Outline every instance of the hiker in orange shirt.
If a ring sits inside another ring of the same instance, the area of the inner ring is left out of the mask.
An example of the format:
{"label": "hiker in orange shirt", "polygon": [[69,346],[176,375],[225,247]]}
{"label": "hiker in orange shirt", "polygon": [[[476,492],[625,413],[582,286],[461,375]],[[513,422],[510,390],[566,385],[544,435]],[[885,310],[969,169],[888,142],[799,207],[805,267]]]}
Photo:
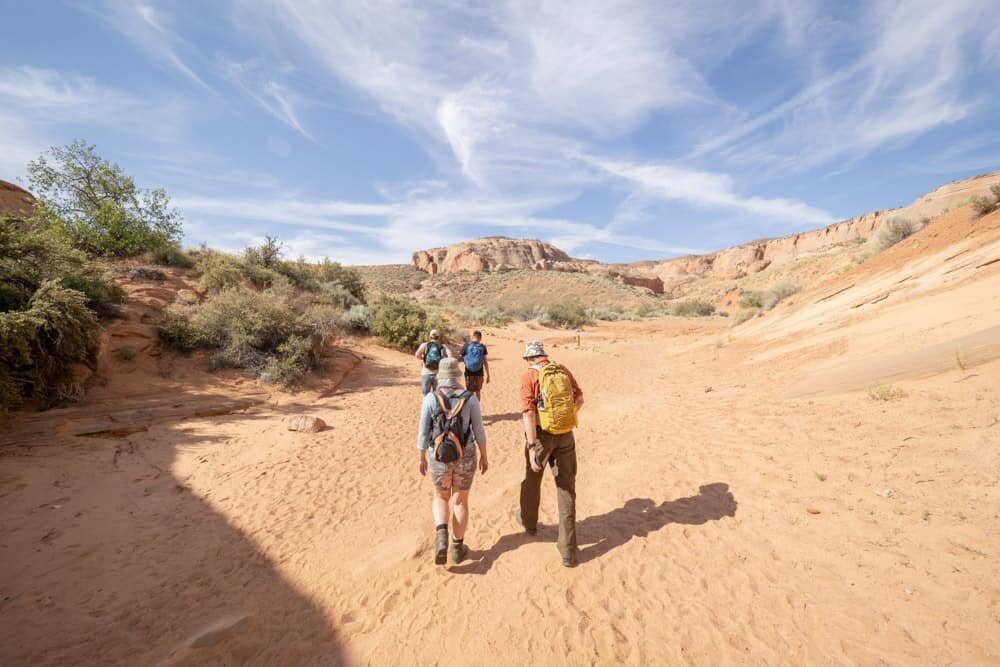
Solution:
{"label": "hiker in orange shirt", "polygon": [[536,535],[542,476],[546,462],[552,468],[557,489],[558,509],[560,519],[558,545],[564,567],[574,567],[578,564],[575,518],[575,482],[577,463],[573,430],[577,424],[577,413],[584,403],[583,393],[575,379],[568,369],[550,360],[540,340],[526,343],[524,357],[528,366],[521,378],[520,387],[521,410],[526,441],[525,456],[525,478],[521,484],[520,507],[515,517],[529,535]]}

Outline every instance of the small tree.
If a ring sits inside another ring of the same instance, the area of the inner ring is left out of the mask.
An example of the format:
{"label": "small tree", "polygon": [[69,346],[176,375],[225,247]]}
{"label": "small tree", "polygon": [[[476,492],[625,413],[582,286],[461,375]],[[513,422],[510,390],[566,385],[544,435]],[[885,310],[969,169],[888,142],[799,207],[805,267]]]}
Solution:
{"label": "small tree", "polygon": [[53,147],[28,165],[28,181],[36,196],[50,213],[50,224],[72,242],[74,246],[94,255],[126,257],[178,242],[181,234],[181,215],[171,206],[167,195],[163,189],[141,190],[119,166],[98,156],[94,145],[78,140],[64,147]]}
{"label": "small tree", "polygon": [[283,253],[283,243],[276,238],[268,235],[263,242],[259,246],[249,247],[245,249],[244,254],[245,261],[251,265],[261,266],[267,268],[273,268],[278,265],[281,261]]}

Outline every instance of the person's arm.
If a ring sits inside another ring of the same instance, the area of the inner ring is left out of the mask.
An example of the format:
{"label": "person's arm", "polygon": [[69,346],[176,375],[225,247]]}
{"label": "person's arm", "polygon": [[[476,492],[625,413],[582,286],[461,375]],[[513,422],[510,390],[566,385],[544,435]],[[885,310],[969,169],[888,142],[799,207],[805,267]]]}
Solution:
{"label": "person's arm", "polygon": [[421,407],[417,441],[417,446],[419,454],[418,465],[418,469],[421,475],[426,475],[427,467],[427,461],[428,443],[433,412],[433,408],[429,406],[428,398],[433,399],[433,394],[427,394]]}
{"label": "person's arm", "polygon": [[485,379],[485,383],[490,383],[490,372],[489,365],[488,361],[484,355],[484,365]]}
{"label": "person's arm", "polygon": [[481,473],[485,474],[489,468],[487,446],[487,438],[483,423],[482,416],[481,407],[478,400],[475,396],[471,396],[468,403],[469,407],[470,424],[477,442],[479,453],[479,468]]}
{"label": "person's arm", "polygon": [[532,469],[537,473],[542,468],[538,462],[538,451],[534,446],[537,440],[537,394],[539,390],[537,384],[537,374],[529,370],[522,375],[521,384],[521,400],[522,422],[525,438],[525,445],[529,453],[529,459]]}
{"label": "person's arm", "polygon": [[583,392],[572,373],[564,367],[564,369],[569,377],[574,391],[574,403],[575,401],[577,412],[584,406],[584,396]]}
{"label": "person's arm", "polygon": [[414,355],[418,360],[423,361],[425,354],[426,344],[421,344],[416,351]]}

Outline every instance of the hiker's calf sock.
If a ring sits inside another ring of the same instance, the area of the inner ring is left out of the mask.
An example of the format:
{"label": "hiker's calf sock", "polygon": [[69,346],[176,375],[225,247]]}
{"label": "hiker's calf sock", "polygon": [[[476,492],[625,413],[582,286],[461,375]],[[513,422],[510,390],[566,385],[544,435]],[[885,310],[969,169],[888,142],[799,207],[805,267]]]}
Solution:
{"label": "hiker's calf sock", "polygon": [[436,526],[436,530],[440,531],[442,530],[447,531],[448,529],[448,525],[447,523],[445,524],[439,524]]}
{"label": "hiker's calf sock", "polygon": [[458,544],[462,544],[464,540],[464,538],[460,539],[455,537],[452,537],[452,543],[458,545]]}

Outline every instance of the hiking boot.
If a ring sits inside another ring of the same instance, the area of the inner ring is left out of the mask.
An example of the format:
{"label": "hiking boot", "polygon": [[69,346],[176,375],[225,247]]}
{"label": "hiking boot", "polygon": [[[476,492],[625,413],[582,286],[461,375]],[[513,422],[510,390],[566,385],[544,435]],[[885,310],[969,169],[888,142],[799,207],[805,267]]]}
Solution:
{"label": "hiking boot", "polygon": [[514,515],[515,521],[521,526],[525,528],[525,532],[529,535],[537,535],[537,527],[529,529],[530,528],[525,527],[520,509],[516,509]]}
{"label": "hiking boot", "polygon": [[578,556],[577,551],[574,550],[570,555],[562,558],[562,563],[564,567],[569,568],[575,568],[578,564]]}
{"label": "hiking boot", "polygon": [[447,556],[449,537],[447,529],[440,530],[437,530],[435,544],[435,564],[440,565],[446,564],[447,560]]}
{"label": "hiking boot", "polygon": [[450,553],[451,561],[455,564],[461,563],[467,557],[469,549],[463,542],[457,543],[453,541],[451,544]]}

